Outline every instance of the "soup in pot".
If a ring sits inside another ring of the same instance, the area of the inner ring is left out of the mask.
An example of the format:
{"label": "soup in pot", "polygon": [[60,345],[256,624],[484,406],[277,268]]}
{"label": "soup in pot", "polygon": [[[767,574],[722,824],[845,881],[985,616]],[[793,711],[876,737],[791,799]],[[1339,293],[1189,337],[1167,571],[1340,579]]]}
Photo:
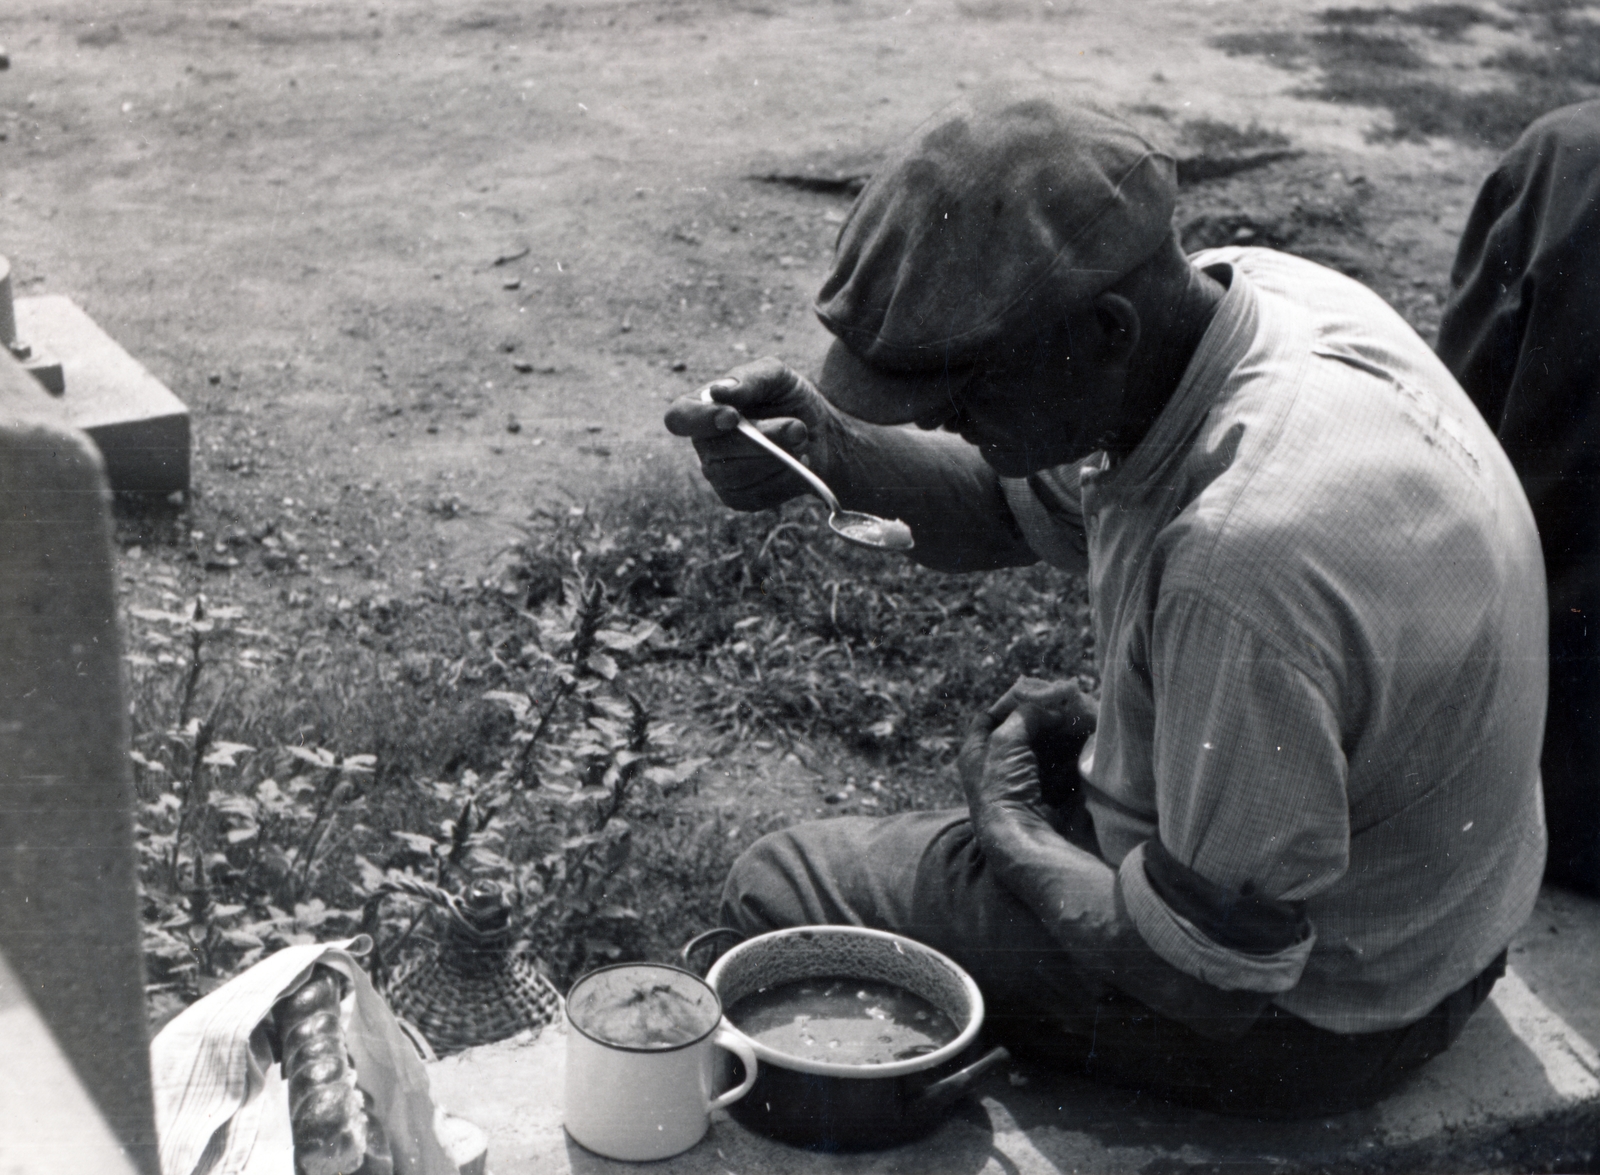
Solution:
{"label": "soup in pot", "polygon": [[730,1022],[748,1037],[777,1052],[804,1059],[845,1064],[879,1064],[904,1060],[936,1051],[960,1035],[950,1017],[928,1001],[895,985],[845,978],[822,978],[797,981],[759,990],[736,1001],[727,1012]]}

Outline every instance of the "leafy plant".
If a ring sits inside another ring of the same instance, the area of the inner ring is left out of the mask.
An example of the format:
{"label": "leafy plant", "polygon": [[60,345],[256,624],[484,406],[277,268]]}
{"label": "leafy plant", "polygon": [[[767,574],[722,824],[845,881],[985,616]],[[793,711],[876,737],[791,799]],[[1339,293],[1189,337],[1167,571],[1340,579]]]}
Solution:
{"label": "leafy plant", "polygon": [[666,955],[717,918],[717,896],[731,860],[756,837],[791,817],[698,791],[699,769],[738,748],[742,757],[792,753],[827,781],[828,811],[888,812],[954,800],[948,772],[966,713],[996,698],[1018,674],[1090,674],[1083,586],[1044,567],[953,577],[836,543],[809,500],[757,515],[728,512],[697,485],[614,486],[590,504],[543,511],[499,575],[429,583],[401,604],[337,596],[302,602],[273,633],[247,627],[240,610],[178,592],[178,577],[163,571],[141,583],[127,621],[147,961],[154,999],[182,1002],[279,946],[368,930],[380,944],[372,963],[376,982],[436,943],[431,910],[482,878],[496,880],[515,904],[516,936],[559,987],[604,961]]}
{"label": "leafy plant", "polygon": [[548,582],[566,543],[582,542],[591,553],[592,572],[639,616],[660,626],[649,647],[653,676],[672,682],[681,673],[692,678],[692,716],[723,733],[726,745],[767,737],[791,745],[802,739],[833,738],[864,754],[932,767],[951,752],[965,714],[998,696],[1022,672],[1063,676],[1086,671],[1087,605],[1082,585],[1043,566],[987,575],[950,576],[836,542],[814,500],[800,498],[776,511],[742,515],[724,510],[697,489],[664,490],[658,483],[647,493],[619,494],[609,510],[545,517],[545,529],[524,545],[512,577],[522,583]]}
{"label": "leafy plant", "polygon": [[[642,952],[639,918],[624,899],[636,876],[629,866],[633,830],[624,816],[641,789],[681,785],[705,760],[673,761],[673,727],[654,721],[645,703],[622,685],[622,663],[638,655],[659,629],[655,623],[621,615],[609,605],[603,582],[585,572],[583,551],[571,553],[571,572],[535,611],[514,605],[520,644],[510,662],[494,654],[509,688],[486,690],[483,699],[504,709],[513,723],[499,768],[487,780],[467,771],[458,782],[436,781],[426,786],[449,812],[431,832],[395,831],[403,851],[390,857],[386,871],[367,863],[362,892],[372,904],[391,894],[438,904],[438,895],[408,887],[420,880],[446,893],[476,876],[504,881],[515,898],[517,925],[550,974],[568,982],[589,965]],[[381,942],[376,967],[388,969],[394,956],[416,940],[420,913],[413,912],[408,923]],[[368,924],[381,929],[383,923],[369,912]]]}
{"label": "leafy plant", "polygon": [[132,755],[140,797],[138,840],[146,915],[145,949],[150,971],[160,983],[198,992],[259,958],[266,949],[331,929],[329,919],[350,921],[313,896],[332,848],[350,833],[348,815],[362,807],[355,781],[372,773],[373,755],[343,757],[319,747],[284,747],[278,761],[297,770],[282,786],[263,772],[270,758],[258,755],[252,745],[217,738],[217,718],[226,694],[211,701],[207,718],[194,716],[207,659],[207,644],[241,616],[238,609],[209,609],[203,597],[196,597],[182,611],[133,609],[133,617],[163,627],[145,635],[145,645],[184,648],[186,660],[141,658],[134,667],[164,664],[178,670],[175,726],[135,732]]}

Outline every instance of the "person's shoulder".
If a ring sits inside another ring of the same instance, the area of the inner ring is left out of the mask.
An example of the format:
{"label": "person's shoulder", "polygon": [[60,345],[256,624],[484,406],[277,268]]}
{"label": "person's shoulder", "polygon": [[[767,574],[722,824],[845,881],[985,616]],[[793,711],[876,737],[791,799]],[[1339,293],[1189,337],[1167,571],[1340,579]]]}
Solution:
{"label": "person's shoulder", "polygon": [[1285,297],[1300,303],[1319,300],[1313,294],[1360,301],[1375,299],[1382,301],[1375,292],[1354,278],[1306,257],[1268,248],[1252,246],[1226,246],[1201,251],[1190,255],[1191,264],[1203,269],[1226,265],[1235,273],[1240,274],[1257,290]]}
{"label": "person's shoulder", "polygon": [[1354,366],[1372,377],[1440,391],[1453,391],[1456,383],[1434,353],[1410,325],[1385,299],[1358,280],[1306,258],[1266,248],[1228,247],[1194,253],[1190,262],[1200,267],[1227,266],[1250,285],[1265,316],[1297,319],[1302,325],[1314,355]]}
{"label": "person's shoulder", "polygon": [[1545,143],[1555,139],[1570,147],[1600,149],[1600,98],[1553,109],[1531,123],[1518,141],[1522,143]]}

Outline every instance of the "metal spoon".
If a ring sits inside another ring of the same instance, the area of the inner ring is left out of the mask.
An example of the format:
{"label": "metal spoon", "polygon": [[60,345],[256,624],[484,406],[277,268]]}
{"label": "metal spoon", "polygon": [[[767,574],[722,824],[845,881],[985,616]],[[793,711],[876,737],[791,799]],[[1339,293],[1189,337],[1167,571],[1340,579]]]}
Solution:
{"label": "metal spoon", "polygon": [[[802,476],[829,508],[828,527],[847,541],[866,548],[890,551],[905,551],[913,548],[914,542],[910,527],[902,521],[885,519],[866,513],[844,510],[835,495],[822,479],[796,457],[771,440],[740,413],[737,429],[741,433],[780,459]],[[700,390],[700,398],[707,404],[720,403],[711,396],[714,389],[737,387],[736,381],[715,381]]]}

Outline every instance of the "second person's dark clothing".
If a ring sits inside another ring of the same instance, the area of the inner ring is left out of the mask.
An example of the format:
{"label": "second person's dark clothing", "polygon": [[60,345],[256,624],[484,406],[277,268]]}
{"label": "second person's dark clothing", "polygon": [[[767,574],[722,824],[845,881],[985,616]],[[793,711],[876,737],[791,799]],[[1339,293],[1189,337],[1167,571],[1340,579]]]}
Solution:
{"label": "second person's dark clothing", "polygon": [[1600,100],[1553,111],[1532,124],[1484,183],[1461,241],[1436,348],[1500,439],[1528,494],[1543,547],[1549,591],[1550,694],[1541,767],[1549,838],[1547,876],[1558,883],[1600,892]]}

